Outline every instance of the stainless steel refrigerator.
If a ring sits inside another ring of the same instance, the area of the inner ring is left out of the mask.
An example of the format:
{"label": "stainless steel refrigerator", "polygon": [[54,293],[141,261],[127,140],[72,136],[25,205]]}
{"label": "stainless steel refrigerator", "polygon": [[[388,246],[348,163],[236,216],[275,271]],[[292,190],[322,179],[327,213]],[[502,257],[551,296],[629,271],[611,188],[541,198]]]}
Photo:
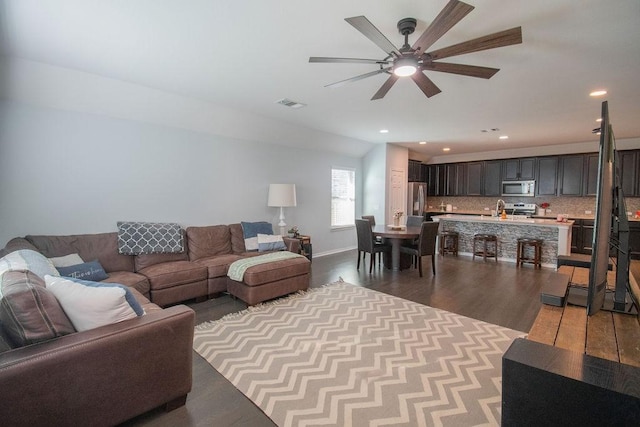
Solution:
{"label": "stainless steel refrigerator", "polygon": [[426,204],[427,194],[427,184],[420,182],[409,182],[408,185],[407,208],[407,215],[423,215]]}

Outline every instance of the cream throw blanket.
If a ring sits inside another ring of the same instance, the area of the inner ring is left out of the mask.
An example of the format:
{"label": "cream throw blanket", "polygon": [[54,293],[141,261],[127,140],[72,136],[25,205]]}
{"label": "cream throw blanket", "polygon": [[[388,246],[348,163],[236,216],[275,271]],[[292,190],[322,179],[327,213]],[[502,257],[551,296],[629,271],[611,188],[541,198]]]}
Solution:
{"label": "cream throw blanket", "polygon": [[261,264],[295,258],[304,258],[304,256],[287,251],[280,251],[278,252],[273,252],[258,256],[241,259],[234,262],[230,265],[228,272],[228,277],[236,281],[242,281],[245,271],[250,267]]}

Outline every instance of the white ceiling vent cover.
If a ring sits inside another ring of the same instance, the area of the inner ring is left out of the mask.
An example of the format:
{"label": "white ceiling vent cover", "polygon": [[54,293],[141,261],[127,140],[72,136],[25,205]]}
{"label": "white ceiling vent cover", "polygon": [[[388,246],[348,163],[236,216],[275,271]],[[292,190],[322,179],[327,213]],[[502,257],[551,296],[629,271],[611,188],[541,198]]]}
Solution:
{"label": "white ceiling vent cover", "polygon": [[275,102],[277,103],[287,107],[294,108],[301,108],[306,106],[306,104],[301,103],[285,98],[284,98],[277,101]]}

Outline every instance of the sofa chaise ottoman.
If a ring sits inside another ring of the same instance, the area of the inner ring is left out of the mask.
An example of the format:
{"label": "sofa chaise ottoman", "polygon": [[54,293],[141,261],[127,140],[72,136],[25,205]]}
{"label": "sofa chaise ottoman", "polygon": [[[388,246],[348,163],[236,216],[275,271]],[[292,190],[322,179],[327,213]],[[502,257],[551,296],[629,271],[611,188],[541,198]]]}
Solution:
{"label": "sofa chaise ottoman", "polygon": [[[290,253],[285,259],[276,259],[250,266],[245,271],[241,279],[232,274],[233,267],[230,267],[229,277],[227,277],[227,290],[231,295],[240,299],[249,305],[253,305],[301,290],[305,290],[309,287],[311,263],[305,256]],[[263,256],[265,257],[272,255],[278,256],[280,254],[272,254]],[[256,261],[257,257],[246,261]],[[237,262],[245,262],[244,259]]]}

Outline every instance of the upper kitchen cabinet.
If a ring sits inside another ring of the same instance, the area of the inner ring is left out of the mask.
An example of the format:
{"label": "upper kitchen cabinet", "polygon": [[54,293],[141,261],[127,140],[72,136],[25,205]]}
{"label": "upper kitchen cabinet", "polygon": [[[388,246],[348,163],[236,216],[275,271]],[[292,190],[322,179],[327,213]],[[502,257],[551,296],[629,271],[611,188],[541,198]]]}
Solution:
{"label": "upper kitchen cabinet", "polygon": [[544,195],[553,196],[557,194],[558,161],[558,156],[550,156],[548,157],[541,157],[537,159],[536,188],[536,194],[540,196]]}
{"label": "upper kitchen cabinet", "polygon": [[535,180],[535,172],[536,158],[519,158],[517,159],[508,159],[503,161],[503,174],[502,179],[507,181],[512,180],[518,181],[519,180]]}
{"label": "upper kitchen cabinet", "polygon": [[559,156],[558,181],[558,196],[582,196],[583,191],[584,155],[580,154],[580,155]]}
{"label": "upper kitchen cabinet", "polygon": [[597,191],[598,177],[598,173],[599,153],[593,153],[591,154],[586,154],[584,157],[584,181],[583,196],[595,196]]}
{"label": "upper kitchen cabinet", "polygon": [[483,189],[483,195],[488,196],[501,196],[502,192],[502,161],[485,161],[483,165],[484,172]]}
{"label": "upper kitchen cabinet", "polygon": [[426,176],[424,175],[422,162],[414,160],[409,160],[408,165],[408,182],[426,182]]}
{"label": "upper kitchen cabinet", "polygon": [[618,158],[620,162],[621,182],[622,184],[623,194],[628,197],[635,196],[640,196],[640,173],[638,170],[640,167],[640,151],[634,150],[622,151],[618,152]]}
{"label": "upper kitchen cabinet", "polygon": [[446,196],[461,196],[466,195],[465,177],[466,167],[466,163],[456,163],[452,164],[446,164]]}
{"label": "upper kitchen cabinet", "polygon": [[427,168],[428,173],[427,180],[427,186],[428,196],[446,196],[446,164],[436,164],[434,165],[428,165]]}
{"label": "upper kitchen cabinet", "polygon": [[466,195],[471,196],[478,196],[482,195],[482,191],[483,187],[482,185],[483,179],[483,162],[470,162],[466,164]]}

